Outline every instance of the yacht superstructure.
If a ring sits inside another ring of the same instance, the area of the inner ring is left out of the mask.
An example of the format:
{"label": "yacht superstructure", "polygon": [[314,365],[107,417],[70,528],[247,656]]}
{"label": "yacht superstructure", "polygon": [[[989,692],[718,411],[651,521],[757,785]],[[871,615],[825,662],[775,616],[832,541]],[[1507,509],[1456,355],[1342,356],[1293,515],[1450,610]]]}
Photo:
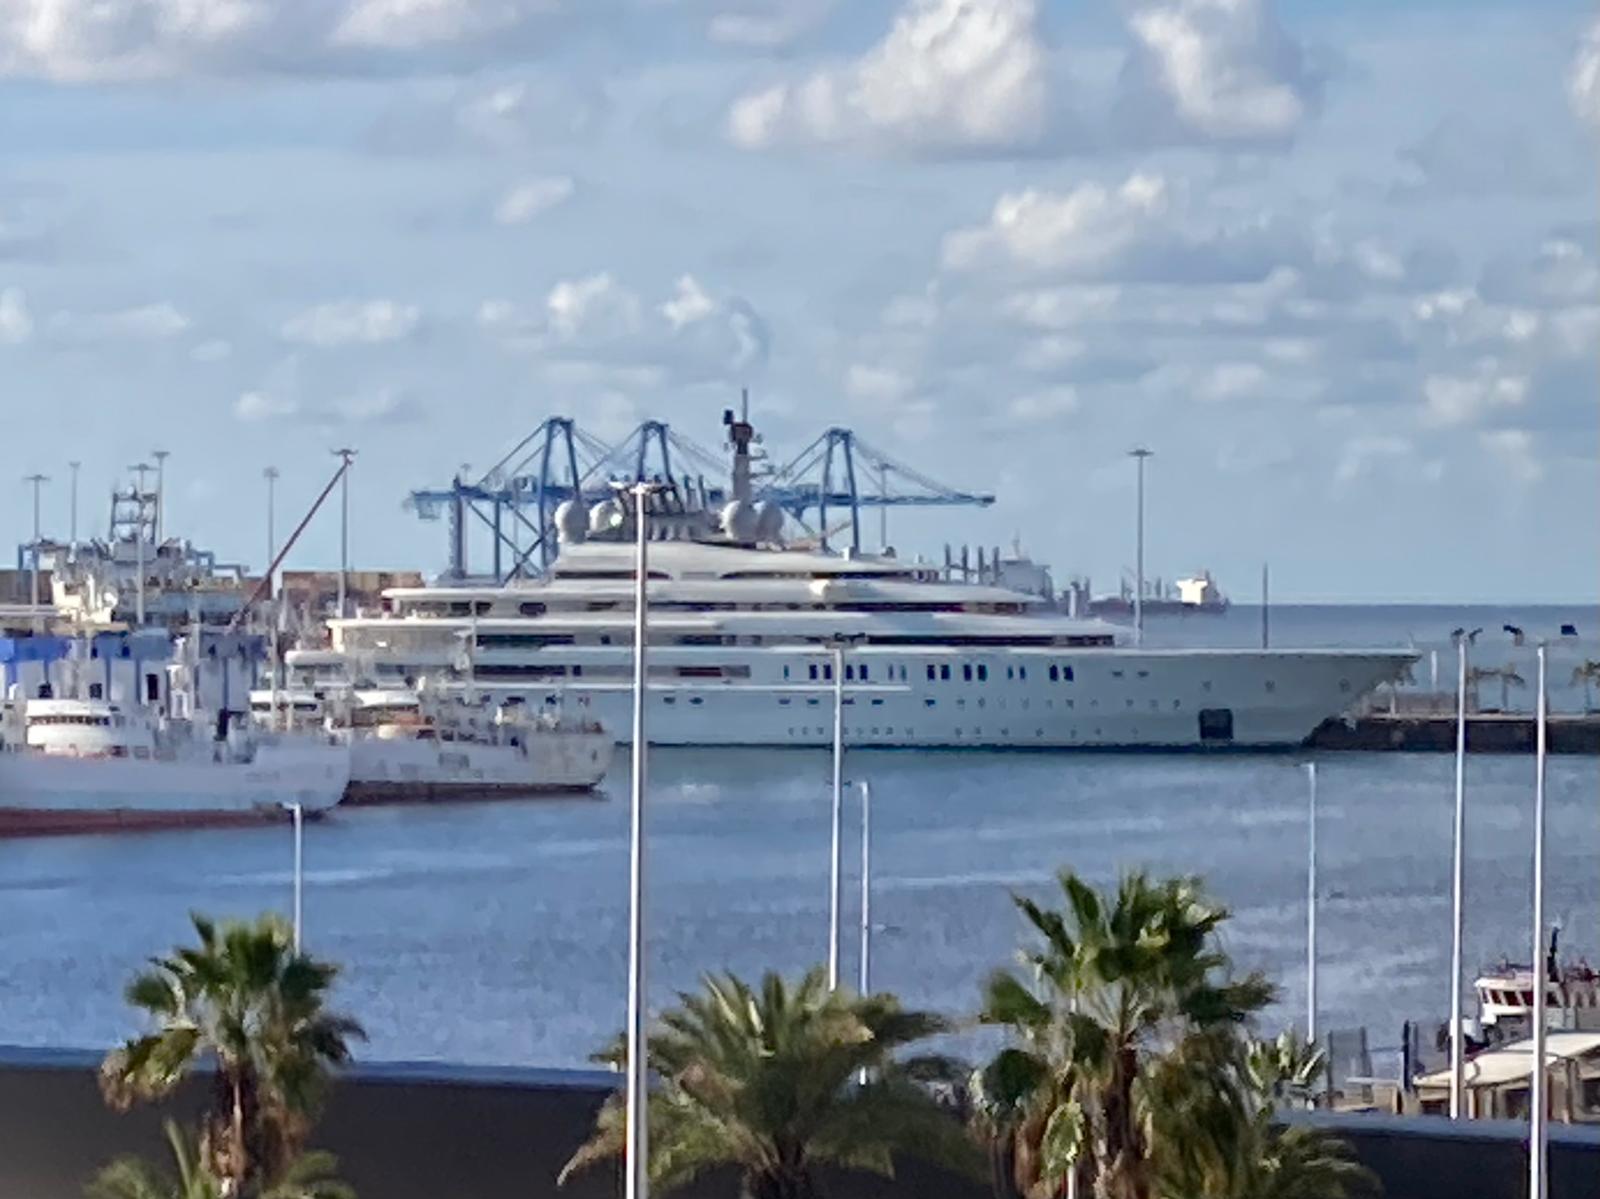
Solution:
{"label": "yacht superstructure", "polygon": [[[732,500],[718,513],[699,508],[671,488],[649,501],[649,717],[652,743],[683,745],[826,745],[831,741],[835,681],[843,685],[845,735],[851,745],[1078,749],[1296,747],[1324,720],[1344,712],[1379,684],[1402,676],[1416,655],[1392,650],[1163,650],[1132,647],[1113,624],[1061,615],[1039,597],[988,583],[948,582],[932,564],[784,544],[784,512],[752,496],[746,437],[735,439]],[[445,586],[389,589],[382,614],[330,621],[328,644],[289,652],[290,688],[435,686],[536,703],[553,694],[577,695],[613,730],[627,730],[632,676],[633,514],[615,498],[588,506],[568,500],[555,512],[561,550],[544,577],[495,587]]]}

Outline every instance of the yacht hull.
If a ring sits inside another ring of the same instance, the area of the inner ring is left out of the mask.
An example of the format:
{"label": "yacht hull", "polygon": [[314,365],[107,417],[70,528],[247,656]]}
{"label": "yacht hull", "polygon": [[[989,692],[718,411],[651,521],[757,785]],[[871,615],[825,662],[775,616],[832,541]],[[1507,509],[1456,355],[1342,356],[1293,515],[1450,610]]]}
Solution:
{"label": "yacht hull", "polygon": [[[957,749],[1142,750],[1284,750],[1301,746],[1319,725],[1350,710],[1379,684],[1400,678],[1415,660],[1414,653],[1383,651],[1148,651],[1099,649],[1080,653],[1011,651],[945,652],[901,655],[868,651],[847,655],[855,670],[866,663],[869,677],[845,682],[844,736],[851,746]],[[794,655],[786,678],[744,681],[652,681],[646,711],[651,744],[690,746],[827,746],[833,741],[833,683],[808,676],[817,659]],[[583,697],[606,725],[624,736],[630,728],[631,687],[622,683],[593,684],[567,680],[561,693]],[[539,701],[550,689],[479,680],[478,690]]]}

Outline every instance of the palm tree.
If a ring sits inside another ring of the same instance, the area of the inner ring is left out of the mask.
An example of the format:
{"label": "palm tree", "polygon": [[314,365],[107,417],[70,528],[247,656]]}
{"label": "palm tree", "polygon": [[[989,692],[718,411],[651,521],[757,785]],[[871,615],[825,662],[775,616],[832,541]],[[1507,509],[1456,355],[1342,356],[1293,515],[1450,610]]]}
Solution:
{"label": "palm tree", "polygon": [[[1036,1138],[1037,1178],[1026,1189],[1033,1194],[1058,1194],[1072,1169],[1088,1174],[1100,1199],[1151,1199],[1156,1190],[1155,1159],[1158,1149],[1222,1157],[1230,1153],[1247,1109],[1234,1067],[1241,1030],[1273,997],[1273,990],[1259,974],[1233,979],[1227,957],[1214,942],[1228,911],[1207,898],[1193,879],[1153,882],[1140,872],[1125,876],[1114,894],[1102,895],[1070,871],[1059,879],[1066,903],[1063,911],[1049,910],[1022,896],[1015,901],[1043,942],[1024,956],[1031,980],[1000,970],[987,984],[981,1019],[1011,1029],[1016,1042],[994,1060],[984,1078],[995,1109],[1011,1115],[1010,1133]],[[1207,1106],[1191,1105],[1181,1136],[1169,1128],[1163,1114],[1199,1089],[1210,1097]]]}
{"label": "palm tree", "polygon": [[[892,1175],[894,1154],[905,1152],[959,1169],[976,1171],[977,1151],[961,1127],[930,1093],[929,1084],[954,1081],[959,1072],[954,1062],[938,1055],[900,1056],[904,1048],[950,1028],[946,1021],[929,1013],[905,1010],[891,994],[861,996],[828,990],[824,972],[815,968],[792,986],[770,971],[757,990],[732,975],[707,976],[699,994],[680,994],[678,1006],[664,1014],[648,1039],[648,1060],[659,1081],[649,1104],[649,1173],[654,1187],[664,1191],[683,1184],[710,1168],[727,1164],[739,1171],[745,1199],[809,1199],[820,1194],[813,1170],[824,1163]],[[578,1170],[623,1153],[626,1098],[618,1093],[604,1104],[592,1138],[574,1154],[559,1177],[562,1184]],[[620,1041],[596,1060],[626,1065],[626,1045]]]}
{"label": "palm tree", "polygon": [[1198,1194],[1221,1199],[1352,1199],[1379,1193],[1378,1179],[1358,1163],[1346,1142],[1326,1130],[1300,1125],[1283,1126],[1279,1119],[1284,1108],[1310,1106],[1326,1070],[1325,1054],[1288,1031],[1272,1041],[1248,1040],[1239,1058],[1249,1115],[1229,1160],[1211,1162],[1215,1168],[1209,1177],[1185,1174],[1180,1160],[1165,1174],[1163,1189],[1171,1199],[1189,1199]]}
{"label": "palm tree", "polygon": [[153,1028],[109,1053],[100,1067],[101,1088],[109,1103],[123,1111],[135,1101],[165,1097],[199,1061],[215,1065],[212,1102],[202,1128],[199,1152],[209,1171],[230,1184],[233,1193],[279,1180],[298,1154],[324,1094],[330,1070],[350,1061],[349,1042],[364,1036],[359,1023],[325,1009],[326,995],[338,968],[294,951],[291,931],[280,918],[268,915],[253,922],[217,923],[194,914],[199,947],[179,947],[133,979],[125,992],[129,1003],[147,1013]]}
{"label": "palm tree", "polygon": [[[172,1120],[165,1123],[166,1136],[173,1156],[176,1178],[167,1176],[140,1158],[128,1157],[119,1159],[100,1172],[87,1189],[88,1199],[225,1199],[230,1193],[225,1183],[209,1170],[183,1130]],[[337,1162],[331,1154],[315,1152],[305,1154],[289,1165],[280,1181],[256,1194],[255,1199],[355,1199],[355,1192],[332,1176]]]}
{"label": "palm tree", "polygon": [[1600,660],[1585,660],[1580,666],[1574,669],[1572,677],[1572,685],[1582,685],[1584,696],[1584,709],[1586,713],[1594,711],[1593,694],[1592,690],[1593,684],[1600,681]]}

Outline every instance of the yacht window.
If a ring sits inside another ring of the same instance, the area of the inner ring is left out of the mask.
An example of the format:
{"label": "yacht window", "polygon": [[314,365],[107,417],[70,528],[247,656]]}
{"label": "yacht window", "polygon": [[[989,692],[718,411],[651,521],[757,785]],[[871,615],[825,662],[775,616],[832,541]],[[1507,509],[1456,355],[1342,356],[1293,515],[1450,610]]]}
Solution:
{"label": "yacht window", "polygon": [[853,665],[846,665],[844,669],[845,671],[845,680],[853,680],[855,676],[855,669]]}
{"label": "yacht window", "polygon": [[544,604],[535,602],[522,602],[519,606],[519,612],[522,616],[529,617],[541,616],[545,614],[546,608]]}
{"label": "yacht window", "polygon": [[984,663],[977,666],[977,677],[979,681],[987,681],[987,667]]}
{"label": "yacht window", "polygon": [[831,681],[834,676],[832,664],[823,664],[823,679]]}
{"label": "yacht window", "polygon": [[936,679],[937,675],[936,668],[932,663],[926,665],[926,673],[928,682]]}
{"label": "yacht window", "polygon": [[1008,680],[1013,679],[1015,676],[1013,667],[1008,666],[1006,669],[1006,676]]}
{"label": "yacht window", "polygon": [[1052,665],[1049,667],[1048,676],[1050,681],[1058,681],[1059,671],[1057,665]]}
{"label": "yacht window", "polygon": [[450,615],[455,616],[467,616],[471,614],[471,606],[468,602],[462,601],[455,601],[450,604]]}
{"label": "yacht window", "polygon": [[158,675],[148,674],[145,677],[145,694],[146,702],[158,702],[160,697],[160,681]]}
{"label": "yacht window", "polygon": [[1019,679],[1026,680],[1027,675],[1025,666],[1019,666],[1017,669]]}
{"label": "yacht window", "polygon": [[948,681],[951,677],[951,673],[949,664],[941,664],[939,668],[940,678],[943,681]]}
{"label": "yacht window", "polygon": [[869,681],[869,667],[867,664],[863,664],[860,668],[860,677],[862,681]]}
{"label": "yacht window", "polygon": [[1062,667],[1062,679],[1069,682],[1074,680],[1074,671],[1072,666],[1069,665]]}
{"label": "yacht window", "polygon": [[973,677],[972,667],[971,664],[963,664],[962,670],[963,672],[963,680],[970,682]]}
{"label": "yacht window", "polygon": [[492,602],[488,601],[477,601],[474,606],[476,614],[480,616],[486,616],[492,611]]}
{"label": "yacht window", "polygon": [[815,664],[810,664],[808,668],[809,672],[809,678],[812,680],[817,680],[819,676],[819,667]]}
{"label": "yacht window", "polygon": [[89,699],[103,699],[103,685],[99,683],[91,683],[89,687]]}
{"label": "yacht window", "polygon": [[786,665],[783,668],[782,674],[784,679],[790,679],[790,667]]}
{"label": "yacht window", "polygon": [[572,676],[577,677],[581,676],[583,672],[583,666],[580,664],[574,664],[571,668],[571,672]]}

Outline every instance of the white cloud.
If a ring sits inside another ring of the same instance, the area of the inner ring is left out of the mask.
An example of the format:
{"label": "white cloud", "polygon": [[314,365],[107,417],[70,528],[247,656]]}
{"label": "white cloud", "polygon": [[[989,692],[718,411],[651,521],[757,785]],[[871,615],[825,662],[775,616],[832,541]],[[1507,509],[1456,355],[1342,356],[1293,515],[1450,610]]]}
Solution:
{"label": "white cloud", "polygon": [[1425,419],[1429,424],[1445,427],[1475,424],[1500,409],[1521,407],[1528,402],[1530,381],[1524,376],[1502,373],[1498,364],[1491,360],[1480,363],[1476,371],[1469,375],[1429,375],[1424,381]]}
{"label": "white cloud", "polygon": [[710,15],[706,28],[708,39],[719,43],[765,50],[773,50],[787,46],[819,24],[834,7],[835,0],[732,0]]}
{"label": "white cloud", "polygon": [[1600,126],[1600,18],[1597,18],[1586,30],[1573,62],[1568,79],[1568,94],[1575,112],[1585,120]]}
{"label": "white cloud", "polygon": [[1155,134],[1180,134],[1218,141],[1281,141],[1294,135],[1315,98],[1315,83],[1305,68],[1303,51],[1280,27],[1266,0],[1126,0],[1129,30],[1136,43],[1124,69],[1124,107],[1139,121],[1167,126],[1150,129]]}
{"label": "white cloud", "polygon": [[79,82],[134,80],[200,75],[365,71],[381,63],[422,71],[524,55],[568,5],[561,0],[10,0],[0,8],[0,74]]}
{"label": "white cloud", "polygon": [[293,316],[282,326],[281,335],[288,341],[323,348],[333,348],[352,345],[389,343],[405,339],[416,333],[421,323],[420,307],[389,300],[354,301],[346,300],[318,305]]}
{"label": "white cloud", "polygon": [[157,302],[108,312],[92,313],[61,311],[52,315],[48,327],[51,334],[65,340],[89,344],[114,340],[163,341],[178,337],[190,331],[192,323],[186,315],[169,302]]}
{"label": "white cloud", "polygon": [[6,287],[0,294],[0,344],[15,345],[28,341],[33,336],[34,324],[25,293],[17,287]]}
{"label": "white cloud", "polygon": [[1480,442],[1502,466],[1511,480],[1524,485],[1536,482],[1544,475],[1543,467],[1536,453],[1534,439],[1531,433],[1522,429],[1494,429],[1479,433]]}
{"label": "white cloud", "polygon": [[290,397],[253,390],[240,395],[234,406],[235,416],[241,421],[255,423],[289,418],[300,414],[299,402]]}
{"label": "white cloud", "polygon": [[748,303],[736,297],[717,299],[691,275],[680,276],[673,295],[658,304],[647,305],[638,294],[605,271],[557,282],[539,305],[529,307],[498,298],[481,303],[477,319],[482,330],[510,350],[535,353],[545,374],[559,373],[564,383],[620,388],[660,386],[668,378],[681,382],[742,380],[765,363],[770,338],[764,321]]}
{"label": "white cloud", "polygon": [[190,359],[196,362],[206,363],[222,361],[230,357],[233,351],[232,344],[225,340],[213,338],[202,342],[194,346],[190,351]]}
{"label": "white cloud", "polygon": [[1354,437],[1346,442],[1335,468],[1335,479],[1342,483],[1351,482],[1371,473],[1379,463],[1405,461],[1415,456],[1414,444],[1407,438],[1394,435],[1373,434]]}
{"label": "white cloud", "polygon": [[1045,132],[1048,96],[1046,56],[1037,31],[1037,0],[907,0],[884,39],[855,61],[817,71],[806,78],[744,95],[730,109],[727,133],[738,146],[757,148],[791,143],[870,144],[914,150],[954,150],[1016,147],[1038,141]]}
{"label": "white cloud", "polygon": [[543,74],[526,78],[483,83],[429,82],[385,111],[367,131],[364,139],[368,148],[387,153],[431,155],[444,152],[473,151],[507,155],[518,154],[547,145],[588,140],[599,130],[610,107],[605,91],[591,78],[576,79]]}
{"label": "white cloud", "polygon": [[574,181],[566,175],[525,180],[508,190],[496,204],[493,215],[496,223],[507,226],[524,224],[570,199],[575,189]]}
{"label": "white cloud", "polygon": [[579,279],[559,281],[545,299],[549,328],[562,339],[574,340],[581,336],[621,336],[632,332],[639,324],[640,307],[638,298],[634,293],[617,283],[609,273],[600,273]]}
{"label": "white cloud", "polygon": [[1080,408],[1080,399],[1075,388],[1065,385],[1030,392],[1015,397],[1006,405],[1009,416],[1020,422],[1046,422],[1075,413]]}
{"label": "white cloud", "polygon": [[1268,391],[1270,379],[1267,371],[1258,364],[1247,362],[1227,362],[1217,364],[1207,369],[1197,382],[1195,392],[1198,398],[1207,402],[1222,402],[1262,395]]}
{"label": "white cloud", "polygon": [[684,326],[706,318],[715,311],[715,303],[693,276],[685,274],[678,279],[674,296],[662,304],[659,310],[667,319],[674,329],[680,329]]}
{"label": "white cloud", "polygon": [[1142,238],[1168,207],[1168,186],[1162,177],[1137,173],[1112,190],[1098,183],[1085,183],[1063,194],[1033,189],[1000,195],[985,226],[952,231],[943,239],[942,262],[949,269],[977,269],[996,264],[1031,270],[1060,271],[1075,274],[1095,274],[1106,270]]}
{"label": "white cloud", "polygon": [[894,403],[908,396],[914,387],[914,380],[906,373],[891,367],[856,363],[848,367],[844,377],[844,388],[852,398],[874,402]]}

